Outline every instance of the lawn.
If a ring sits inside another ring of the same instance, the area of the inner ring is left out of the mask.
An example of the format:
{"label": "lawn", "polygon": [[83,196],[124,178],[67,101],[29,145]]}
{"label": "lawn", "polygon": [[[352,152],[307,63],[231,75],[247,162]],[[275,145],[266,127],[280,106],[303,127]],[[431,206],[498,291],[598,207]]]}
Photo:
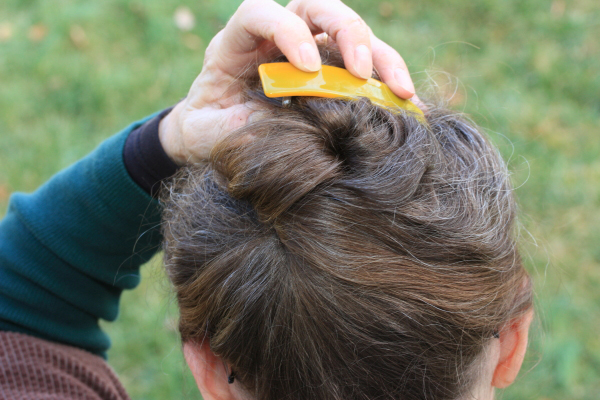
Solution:
{"label": "lawn", "polygon": [[[469,113],[486,130],[509,162],[521,208],[520,231],[524,259],[535,281],[537,315],[526,365],[518,381],[498,397],[505,399],[597,399],[600,392],[600,144],[600,10],[596,0],[529,0],[371,1],[348,0],[380,37],[402,52],[422,93],[437,91],[455,108]],[[31,191],[55,173],[92,150],[101,141],[131,122],[179,101],[201,68],[204,48],[240,3],[232,0],[193,1],[127,0],[2,0],[0,8],[0,216],[5,213],[10,192]],[[114,341],[108,357],[134,399],[196,398],[200,397],[183,361],[175,329],[177,317],[176,308],[157,256],[144,270],[141,287],[124,295],[119,321],[103,325]]]}

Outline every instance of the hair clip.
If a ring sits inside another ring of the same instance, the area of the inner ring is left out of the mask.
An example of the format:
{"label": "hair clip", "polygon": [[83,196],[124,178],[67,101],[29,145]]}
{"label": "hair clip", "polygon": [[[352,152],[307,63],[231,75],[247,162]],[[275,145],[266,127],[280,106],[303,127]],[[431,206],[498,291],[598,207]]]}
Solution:
{"label": "hair clip", "polygon": [[263,89],[266,96],[270,98],[283,97],[282,104],[286,108],[290,103],[284,98],[292,96],[310,96],[332,98],[348,98],[355,99],[361,97],[368,97],[374,104],[391,109],[400,108],[413,113],[420,122],[425,123],[424,112],[410,101],[402,99],[395,95],[386,84],[371,78],[365,80],[356,77],[346,70],[341,68],[325,65],[317,72],[305,72],[298,69],[288,62],[272,63],[261,64],[258,69]]}

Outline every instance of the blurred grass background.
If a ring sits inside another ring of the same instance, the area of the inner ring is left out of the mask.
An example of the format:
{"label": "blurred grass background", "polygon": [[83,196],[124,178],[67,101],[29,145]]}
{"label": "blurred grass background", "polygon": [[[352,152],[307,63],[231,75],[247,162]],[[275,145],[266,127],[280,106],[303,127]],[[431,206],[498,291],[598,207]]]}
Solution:
{"label": "blurred grass background", "polygon": [[[523,255],[536,284],[538,321],[533,331],[526,365],[516,384],[498,395],[504,399],[597,399],[600,392],[600,164],[600,9],[596,0],[502,0],[398,1],[348,0],[348,4],[364,17],[377,35],[400,51],[409,65],[416,83],[426,90],[436,89],[454,108],[465,111],[486,129],[511,165],[521,207]],[[240,3],[233,0],[191,1],[129,0],[3,0],[0,4],[0,216],[5,213],[11,191],[31,191],[55,173],[92,150],[101,141],[133,121],[177,102],[186,92],[201,67],[204,48]],[[143,285],[123,296],[121,317],[115,324],[103,324],[115,343],[108,357],[134,399],[200,398],[184,363],[176,333],[176,308],[157,258],[145,268]]]}

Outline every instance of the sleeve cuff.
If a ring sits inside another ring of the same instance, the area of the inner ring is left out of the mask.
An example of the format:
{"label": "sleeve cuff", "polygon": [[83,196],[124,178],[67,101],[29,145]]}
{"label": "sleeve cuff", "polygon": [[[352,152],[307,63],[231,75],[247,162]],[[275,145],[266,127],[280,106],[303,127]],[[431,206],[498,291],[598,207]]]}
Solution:
{"label": "sleeve cuff", "polygon": [[161,186],[161,182],[175,174],[179,166],[168,157],[163,148],[158,135],[160,121],[171,111],[173,107],[164,110],[158,115],[131,132],[126,141],[123,151],[123,159],[126,169],[133,181],[137,183],[141,188],[153,197],[157,197]]}

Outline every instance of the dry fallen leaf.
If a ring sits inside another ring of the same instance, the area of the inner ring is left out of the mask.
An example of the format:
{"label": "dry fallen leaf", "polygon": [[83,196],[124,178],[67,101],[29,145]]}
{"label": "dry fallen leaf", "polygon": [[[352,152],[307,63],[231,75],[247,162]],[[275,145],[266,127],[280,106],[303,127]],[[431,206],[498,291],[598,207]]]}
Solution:
{"label": "dry fallen leaf", "polygon": [[385,1],[379,4],[379,12],[382,17],[387,18],[391,16],[393,14],[394,10],[394,5],[390,2]]}
{"label": "dry fallen leaf", "polygon": [[566,7],[566,3],[562,0],[554,0],[551,4],[551,14],[556,18],[562,17],[564,14]]}
{"label": "dry fallen leaf", "polygon": [[6,42],[12,38],[13,32],[13,25],[10,23],[1,23],[0,26],[0,42]]}
{"label": "dry fallen leaf", "polygon": [[32,26],[31,26],[28,33],[28,38],[33,42],[39,42],[44,39],[48,32],[48,30],[46,26],[42,24],[37,24]]}
{"label": "dry fallen leaf", "polygon": [[194,34],[190,33],[187,33],[183,35],[182,40],[184,45],[188,48],[192,50],[200,50],[202,47],[203,43],[202,39],[198,36]]}
{"label": "dry fallen leaf", "polygon": [[175,10],[174,17],[174,21],[177,28],[183,31],[189,31],[193,29],[195,25],[195,16],[189,8],[184,6],[180,6]]}
{"label": "dry fallen leaf", "polygon": [[49,78],[48,83],[49,88],[53,90],[57,90],[61,89],[65,86],[65,82],[64,79],[59,76],[54,75]]}
{"label": "dry fallen leaf", "polygon": [[1,184],[0,185],[0,202],[4,202],[4,201],[8,200],[9,196],[10,196],[10,191],[5,185]]}
{"label": "dry fallen leaf", "polygon": [[84,30],[81,26],[77,25],[72,25],[69,30],[69,34],[71,41],[75,47],[81,49],[86,47],[89,43],[87,36]]}

